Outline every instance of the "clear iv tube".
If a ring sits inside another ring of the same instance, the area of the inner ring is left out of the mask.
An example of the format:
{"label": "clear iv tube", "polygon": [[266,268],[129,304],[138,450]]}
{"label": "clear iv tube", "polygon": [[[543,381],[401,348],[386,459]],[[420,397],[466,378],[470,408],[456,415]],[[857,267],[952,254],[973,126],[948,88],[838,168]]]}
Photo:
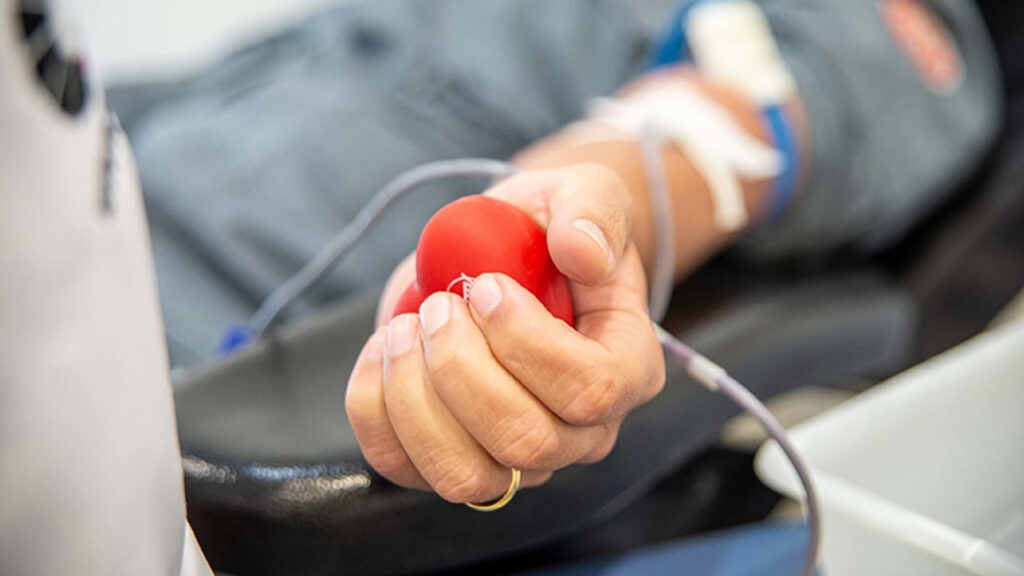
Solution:
{"label": "clear iv tube", "polygon": [[487,159],[458,159],[425,164],[405,172],[385,185],[341,232],[336,236],[294,275],[271,293],[261,304],[247,324],[250,339],[257,340],[276,322],[282,312],[303,293],[322,280],[378,221],[384,212],[396,201],[417,188],[432,181],[463,176],[498,178],[510,176],[519,169],[515,166],[504,162]]}

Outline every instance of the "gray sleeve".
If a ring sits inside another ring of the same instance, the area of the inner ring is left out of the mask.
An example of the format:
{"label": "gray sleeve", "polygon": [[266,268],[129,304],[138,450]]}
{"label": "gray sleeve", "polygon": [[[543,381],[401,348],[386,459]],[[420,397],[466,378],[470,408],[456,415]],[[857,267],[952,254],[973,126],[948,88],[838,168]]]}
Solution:
{"label": "gray sleeve", "polygon": [[947,195],[979,161],[998,130],[1001,117],[1001,94],[997,63],[984,25],[974,3],[962,0],[929,0],[924,2],[950,32],[964,66],[960,83],[940,92],[929,87],[888,31],[876,1],[822,0],[765,0],[762,4],[782,53],[796,80],[810,124],[810,169],[804,185],[783,217],[758,227],[744,245],[745,251],[759,258],[787,258],[822,254],[843,246],[872,251],[891,243]]}
{"label": "gray sleeve", "polygon": [[[528,1],[379,0],[341,3],[288,30],[238,52],[179,87],[121,92],[120,103],[138,160],[151,225],[159,286],[173,363],[194,364],[213,354],[226,327],[243,323],[262,299],[295,272],[341,229],[383,184],[406,169],[434,160],[471,156],[503,158],[578,117],[589,97],[607,94],[642,69],[651,30],[669,9],[667,0],[644,0],[645,12],[618,0]],[[380,286],[397,263],[413,249],[425,220],[447,202],[481,189],[482,181],[445,181],[399,203],[323,284],[298,302],[299,313],[333,300]]]}

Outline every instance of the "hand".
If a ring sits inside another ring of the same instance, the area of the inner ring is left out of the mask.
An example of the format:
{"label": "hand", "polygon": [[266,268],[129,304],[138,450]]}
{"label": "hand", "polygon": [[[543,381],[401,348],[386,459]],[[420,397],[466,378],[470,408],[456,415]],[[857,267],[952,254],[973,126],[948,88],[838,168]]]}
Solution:
{"label": "hand", "polygon": [[554,170],[523,173],[505,180],[486,193],[526,210],[546,231],[553,262],[570,280],[576,316],[576,331],[552,316],[531,293],[501,274],[483,274],[471,285],[468,303],[452,293],[436,293],[425,300],[418,313],[390,318],[399,294],[414,280],[412,256],[396,269],[382,297],[377,330],[366,343],[350,378],[345,405],[366,460],[381,474],[401,486],[435,491],[451,502],[484,502],[500,496],[508,488],[512,466],[523,471],[522,486],[539,486],[562,466],[599,461],[612,451],[622,420],[630,410],[654,397],[664,385],[664,359],[647,312],[645,271],[631,238],[633,199],[615,173],[591,164]]}

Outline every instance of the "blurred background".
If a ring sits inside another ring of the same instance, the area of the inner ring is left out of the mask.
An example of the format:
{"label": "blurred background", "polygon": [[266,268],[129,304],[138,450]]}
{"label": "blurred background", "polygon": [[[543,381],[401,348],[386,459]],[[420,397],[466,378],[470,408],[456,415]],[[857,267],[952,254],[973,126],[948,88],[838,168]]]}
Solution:
{"label": "blurred background", "polygon": [[104,83],[168,80],[196,72],[233,50],[298,22],[310,14],[325,7],[346,0],[154,0],[142,2],[127,0],[54,0],[57,5],[78,20],[87,39],[93,63]]}
{"label": "blurred background", "polygon": [[[285,331],[278,346],[176,375],[175,398],[191,523],[213,566],[227,574],[426,573],[509,573],[616,554],[713,531],[797,520],[795,505],[757,479],[751,463],[763,437],[755,426],[675,373],[673,387],[626,422],[620,449],[598,466],[561,472],[547,489],[525,493],[501,516],[468,515],[429,495],[397,490],[368,468],[343,417],[343,382],[372,320],[375,293],[342,278],[296,313],[305,320]],[[366,195],[401,170],[437,155],[507,155],[531,139],[505,122],[505,108],[481,100],[445,68],[418,67],[414,57],[398,83],[384,85],[385,97],[334,81],[358,67],[336,55],[350,49],[369,59],[387,51],[387,35],[369,19],[354,27],[344,14],[322,26],[309,17],[352,0],[56,0],[62,11],[80,22],[94,72],[110,90],[110,101],[136,144],[164,289],[177,292],[180,309],[165,309],[166,319],[192,314],[189,297],[202,292],[216,316],[198,354],[168,336],[173,360],[187,366],[213,355],[215,331],[247,316],[250,307],[332,235]],[[831,260],[752,267],[725,254],[679,286],[667,325],[768,398],[786,424],[795,424],[860,394],[882,381],[1021,314],[1024,271],[1024,19],[1019,2],[979,2],[996,49],[1004,108],[994,140],[976,150],[979,162],[897,242],[866,257],[838,251]],[[250,257],[273,274],[238,273],[222,290],[239,292],[246,306],[221,305],[219,288],[199,286],[190,272],[206,265],[174,250],[183,222],[200,221],[224,199],[242,198],[256,188],[285,201],[192,231],[200,239],[209,230],[234,234],[236,254],[217,253],[225,238],[214,238],[210,252],[230,264]],[[754,535],[764,551],[784,549],[777,573],[791,571],[803,541],[801,526],[790,523],[777,533]],[[558,111],[530,128],[539,135],[579,111],[586,93],[540,103]],[[290,236],[288,192],[304,191],[312,239]],[[391,244],[384,258],[370,251],[355,255],[350,270],[375,264],[385,270],[412,246],[409,239]],[[1018,497],[989,532],[1010,543],[1021,534]],[[445,122],[492,131],[457,146],[434,136]],[[419,223],[443,200],[441,196],[398,213]],[[740,557],[751,545],[742,534],[718,552],[723,557]],[[392,125],[362,126],[360,107],[380,104],[374,112]],[[368,144],[347,140],[348,122],[372,134]],[[978,476],[1006,476],[1012,453]],[[373,163],[376,149],[397,150],[394,162]],[[203,178],[214,173],[231,187],[217,189]],[[425,113],[416,103],[457,102]],[[593,92],[615,87],[614,80],[593,80]],[[278,172],[270,168],[282,149],[290,155]],[[194,206],[177,206],[174,200],[192,193]],[[561,84],[554,73],[543,79],[548,86]],[[453,68],[477,55],[455,59]],[[338,305],[339,296],[359,296]]]}

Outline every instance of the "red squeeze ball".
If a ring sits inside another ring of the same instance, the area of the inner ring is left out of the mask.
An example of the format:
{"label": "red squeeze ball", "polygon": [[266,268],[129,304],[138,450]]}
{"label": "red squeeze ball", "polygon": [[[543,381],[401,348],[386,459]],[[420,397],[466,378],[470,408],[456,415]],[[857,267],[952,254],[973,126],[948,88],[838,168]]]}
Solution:
{"label": "red squeeze ball", "polygon": [[554,316],[573,326],[574,320],[571,296],[567,280],[557,269],[548,254],[546,234],[528,215],[513,205],[490,197],[477,195],[462,198],[442,208],[427,223],[418,243],[416,257],[416,279],[401,296],[396,306],[395,315],[417,312],[421,303],[432,293],[448,290],[463,297],[468,290],[467,282],[484,273],[502,273],[512,278],[536,296]]}

